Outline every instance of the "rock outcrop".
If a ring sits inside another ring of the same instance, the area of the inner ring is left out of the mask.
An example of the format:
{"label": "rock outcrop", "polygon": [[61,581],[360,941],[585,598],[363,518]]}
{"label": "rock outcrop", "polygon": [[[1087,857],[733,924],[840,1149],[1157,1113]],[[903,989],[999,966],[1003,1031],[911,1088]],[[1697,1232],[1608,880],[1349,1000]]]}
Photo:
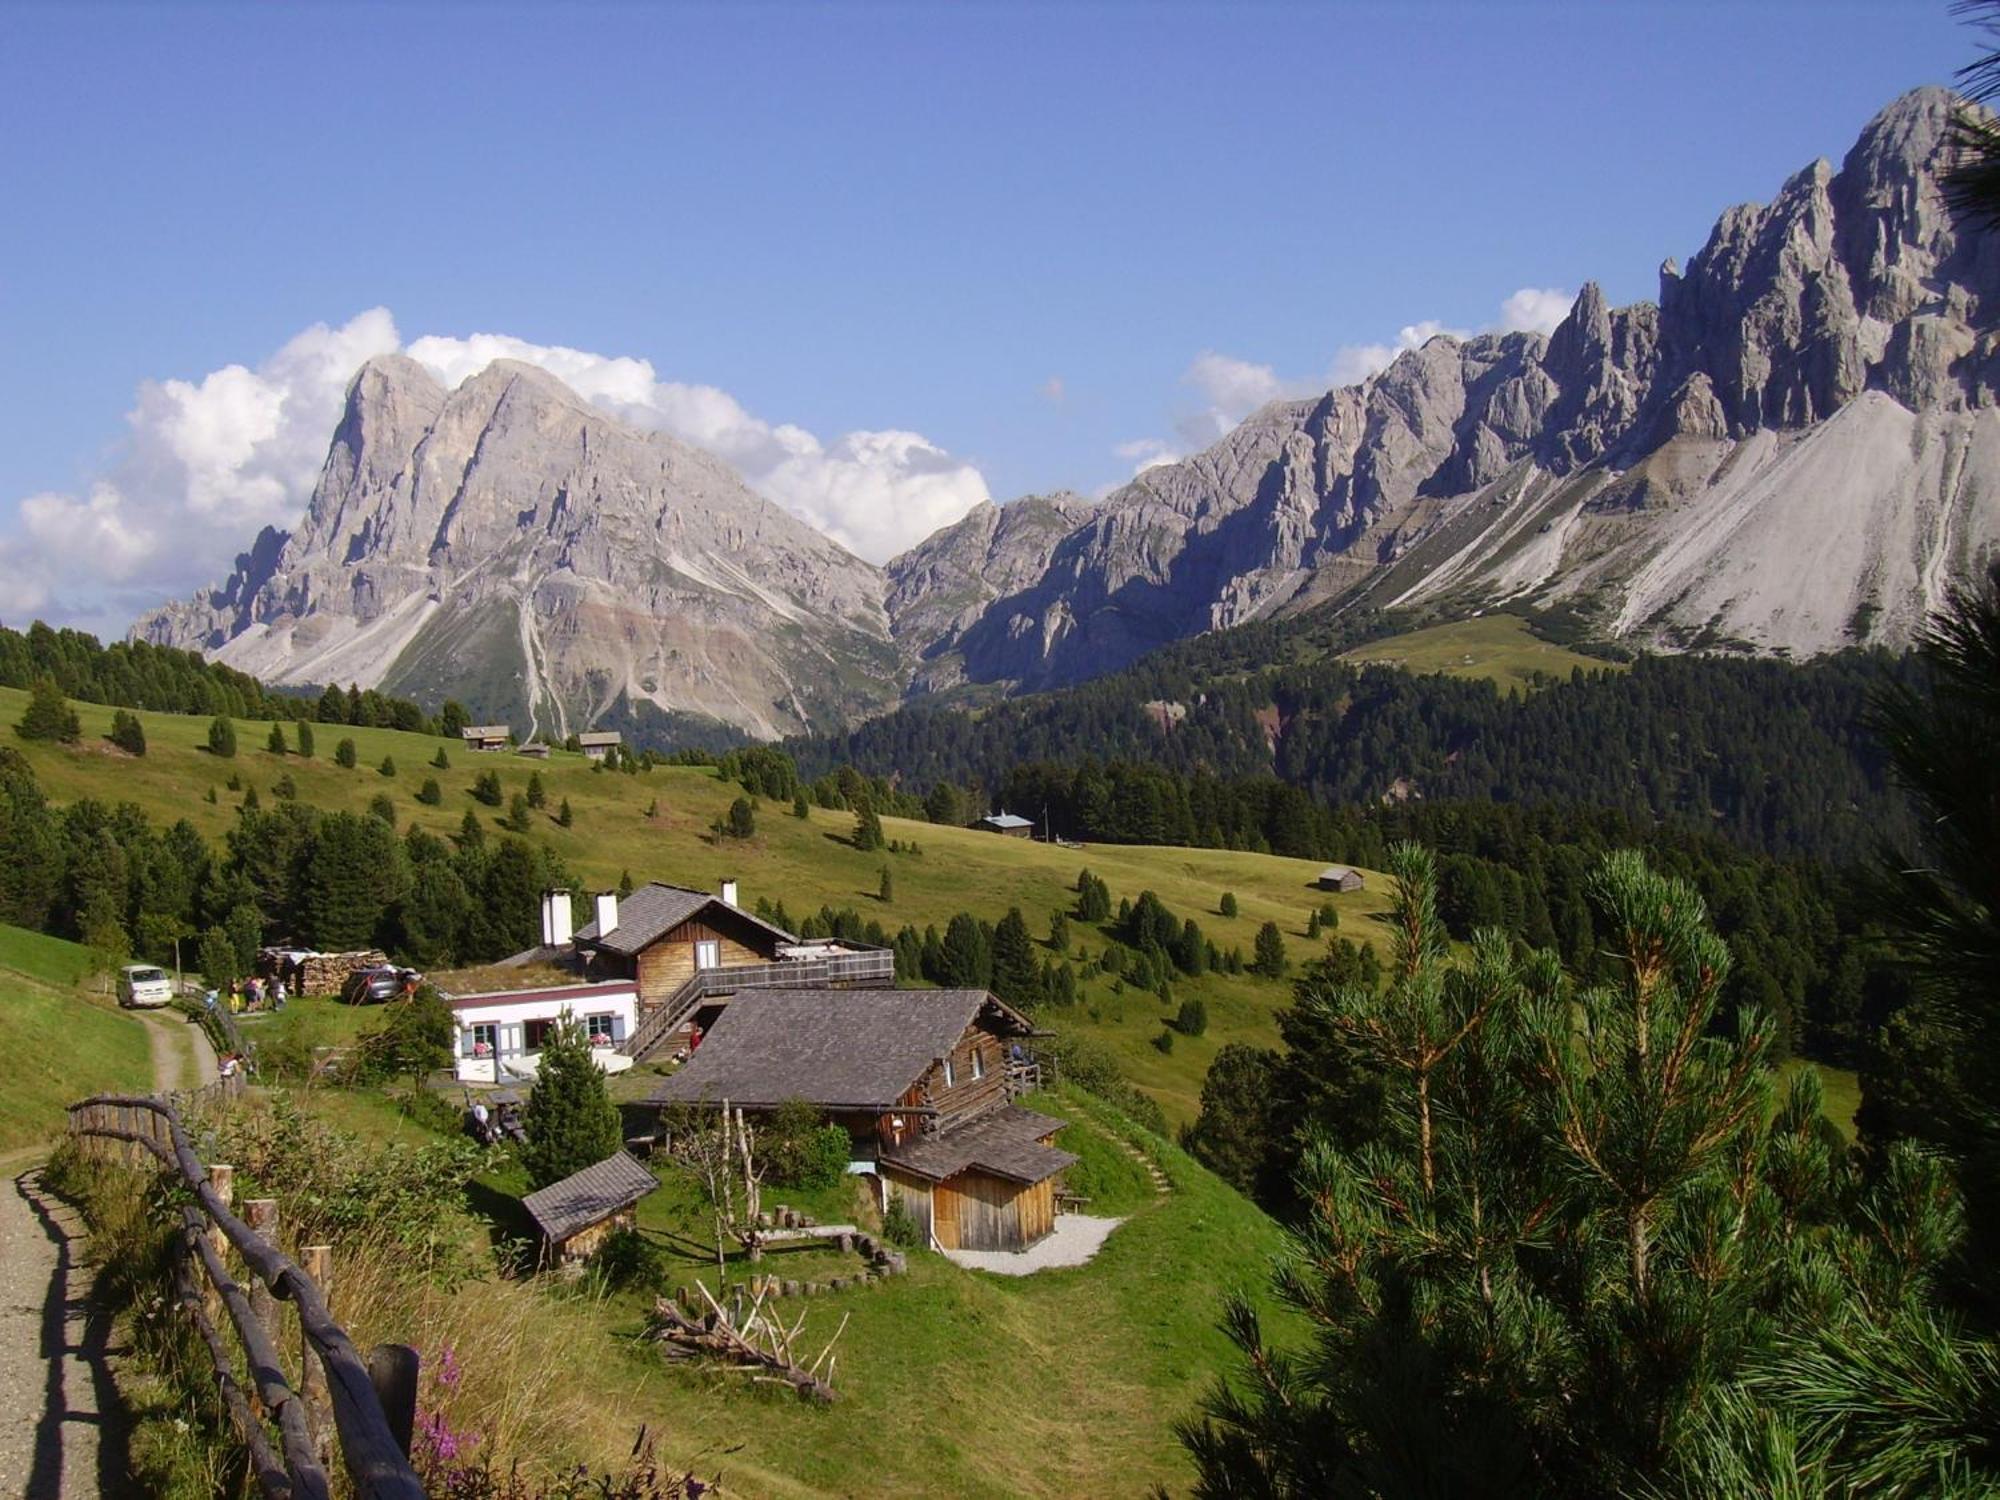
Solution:
{"label": "rock outcrop", "polygon": [[881,573],[754,493],[721,461],[663,434],[642,432],[609,417],[537,367],[501,360],[448,393],[416,362],[394,355],[371,360],[355,377],[319,483],[296,535],[263,534],[223,585],[140,621],[134,633],[161,644],[197,647],[273,683],[357,682],[434,701],[451,695],[526,732],[562,736],[609,715],[632,717],[645,705],[767,736],[846,723],[895,701],[903,676],[882,605]]}
{"label": "rock outcrop", "polygon": [[[1872,120],[1838,172],[1822,161],[1794,176],[1771,203],[1729,209],[1685,271],[1665,263],[1659,302],[1614,309],[1588,284],[1554,334],[1434,338],[1361,385],[1265,408],[1203,455],[1144,472],[1054,544],[1046,570],[951,629],[955,670],[972,680],[1050,686],[1109,670],[1166,640],[1340,597],[1471,609],[1514,598],[1581,608],[1608,633],[1663,647],[1726,641],[1762,650],[1815,653],[1853,642],[1906,642],[1950,585],[2000,547],[2000,332],[2000,237],[1957,220],[1937,180],[1954,100],[1942,89],[1918,89]],[[889,564],[898,636],[927,604],[907,566],[917,552]]]}

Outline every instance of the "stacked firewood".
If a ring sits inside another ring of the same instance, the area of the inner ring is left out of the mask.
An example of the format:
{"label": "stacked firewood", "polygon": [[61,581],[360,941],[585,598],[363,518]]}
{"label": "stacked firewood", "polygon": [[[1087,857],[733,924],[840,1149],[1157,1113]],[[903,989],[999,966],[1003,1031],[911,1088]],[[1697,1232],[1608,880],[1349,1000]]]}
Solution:
{"label": "stacked firewood", "polygon": [[388,958],[384,952],[372,949],[336,954],[315,954],[299,959],[297,966],[297,993],[309,995],[338,994],[351,974],[364,969],[387,966]]}

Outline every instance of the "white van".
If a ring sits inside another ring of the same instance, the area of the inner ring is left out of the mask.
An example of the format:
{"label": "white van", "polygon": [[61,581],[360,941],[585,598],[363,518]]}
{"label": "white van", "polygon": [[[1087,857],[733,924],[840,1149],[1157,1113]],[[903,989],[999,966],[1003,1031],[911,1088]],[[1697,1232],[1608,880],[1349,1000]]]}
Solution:
{"label": "white van", "polygon": [[128,965],[121,970],[118,991],[120,1006],[145,1008],[164,1007],[172,1001],[172,985],[167,975],[158,967],[147,965]]}

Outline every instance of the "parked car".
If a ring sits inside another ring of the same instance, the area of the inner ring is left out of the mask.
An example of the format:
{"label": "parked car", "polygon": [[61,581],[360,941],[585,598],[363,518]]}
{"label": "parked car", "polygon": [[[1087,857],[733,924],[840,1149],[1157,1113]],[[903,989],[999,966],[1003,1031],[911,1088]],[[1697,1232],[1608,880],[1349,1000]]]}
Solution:
{"label": "parked car", "polygon": [[173,997],[172,982],[162,969],[149,965],[128,965],[121,969],[118,984],[118,997],[120,1005],[129,1008],[158,1008],[170,1004]]}
{"label": "parked car", "polygon": [[381,966],[357,970],[348,977],[341,991],[341,1001],[350,1004],[374,1004],[396,998],[420,983],[422,976],[415,970],[393,966]]}

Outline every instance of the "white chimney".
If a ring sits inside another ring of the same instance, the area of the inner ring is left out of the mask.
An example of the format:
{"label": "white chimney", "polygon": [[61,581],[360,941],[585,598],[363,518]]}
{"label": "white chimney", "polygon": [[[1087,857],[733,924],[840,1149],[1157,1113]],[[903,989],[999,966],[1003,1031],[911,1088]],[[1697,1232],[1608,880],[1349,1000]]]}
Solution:
{"label": "white chimney", "polygon": [[618,898],[615,891],[599,892],[595,897],[596,917],[600,940],[616,930],[618,923]]}
{"label": "white chimney", "polygon": [[547,941],[548,945],[557,948],[567,948],[572,944],[574,935],[571,896],[567,889],[551,891],[545,899],[549,913],[548,920],[550,931]]}
{"label": "white chimney", "polygon": [[734,907],[738,905],[738,881],[733,878],[725,878],[720,883],[720,899],[724,904]]}
{"label": "white chimney", "polygon": [[553,946],[553,906],[554,892],[544,891],[541,898],[540,914],[541,920],[541,944],[545,947]]}

